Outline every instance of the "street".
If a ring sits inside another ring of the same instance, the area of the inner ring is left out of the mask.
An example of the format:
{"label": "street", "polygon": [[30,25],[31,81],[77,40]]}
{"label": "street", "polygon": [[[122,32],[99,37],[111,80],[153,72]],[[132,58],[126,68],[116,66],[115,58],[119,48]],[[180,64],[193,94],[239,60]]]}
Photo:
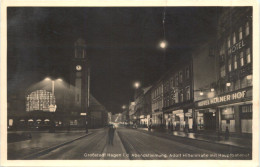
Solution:
{"label": "street", "polygon": [[115,130],[114,145],[108,145],[108,131],[106,128],[97,130],[87,136],[80,139],[64,145],[57,148],[27,157],[26,159],[62,160],[133,160],[163,160],[186,159],[251,159],[251,149],[247,149],[226,145],[216,143],[177,137],[165,134],[159,136],[154,134],[151,132],[147,132],[137,129],[133,129],[120,127]]}

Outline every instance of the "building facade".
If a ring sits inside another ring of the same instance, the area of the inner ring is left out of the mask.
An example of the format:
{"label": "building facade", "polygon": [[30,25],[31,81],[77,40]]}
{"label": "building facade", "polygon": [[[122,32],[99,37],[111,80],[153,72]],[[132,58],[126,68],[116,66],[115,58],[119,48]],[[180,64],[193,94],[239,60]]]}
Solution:
{"label": "building facade", "polygon": [[161,80],[159,80],[152,86],[151,91],[151,101],[152,109],[152,127],[162,127],[163,119],[163,107],[164,103],[163,98],[163,91],[164,93],[163,86],[163,81]]}
{"label": "building facade", "polygon": [[192,129],[193,121],[192,115],[193,103],[193,83],[192,62],[191,55],[187,55],[186,59],[181,61],[175,65],[170,69],[162,79],[163,83],[163,126],[166,128],[172,128],[173,130],[182,131]]}
{"label": "building facade", "polygon": [[222,132],[228,131],[232,133],[243,134],[252,134],[252,66],[252,48],[252,8],[248,7],[234,7],[232,8],[222,8],[219,12],[217,36],[217,41],[215,45],[216,70],[217,74],[216,73],[215,93],[213,97],[206,98],[195,103],[197,122],[201,126],[197,129],[204,130],[210,130]]}

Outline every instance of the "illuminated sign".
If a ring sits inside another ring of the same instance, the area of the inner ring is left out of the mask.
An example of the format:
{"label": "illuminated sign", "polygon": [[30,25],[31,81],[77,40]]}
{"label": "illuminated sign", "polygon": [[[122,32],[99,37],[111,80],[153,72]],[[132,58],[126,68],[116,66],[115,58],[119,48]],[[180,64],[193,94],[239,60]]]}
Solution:
{"label": "illuminated sign", "polygon": [[80,113],[81,116],[86,116],[86,113]]}
{"label": "illuminated sign", "polygon": [[244,91],[241,91],[230,94],[225,95],[209,99],[198,102],[197,105],[200,107],[209,105],[214,104],[220,103],[223,102],[227,102],[233,100],[241,99],[245,98],[246,94],[246,93],[245,89]]}
{"label": "illuminated sign", "polygon": [[242,48],[246,45],[245,44],[243,40],[240,41],[233,45],[229,48],[229,52],[232,52],[233,53]]}

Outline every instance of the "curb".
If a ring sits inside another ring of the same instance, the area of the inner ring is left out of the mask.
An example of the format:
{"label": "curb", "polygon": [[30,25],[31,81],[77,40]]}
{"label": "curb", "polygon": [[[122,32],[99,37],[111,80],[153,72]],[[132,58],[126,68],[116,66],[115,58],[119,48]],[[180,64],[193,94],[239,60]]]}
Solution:
{"label": "curb", "polygon": [[[171,137],[184,138],[190,140],[194,140],[206,142],[211,143],[218,144],[226,146],[235,147],[242,149],[248,149],[252,150],[252,148],[250,148],[243,146],[232,145],[230,144],[221,143],[209,140],[200,139],[194,138],[190,138],[182,136],[170,135],[158,132],[157,133],[164,135],[168,135],[166,136]],[[149,132],[144,130],[138,129],[137,130],[142,132],[145,133],[149,134],[153,134],[155,132]]]}
{"label": "curb", "polygon": [[92,132],[90,133],[89,133],[74,139],[69,141],[64,142],[64,143],[53,146],[50,147],[41,151],[34,153],[33,153],[22,158],[21,159],[25,160],[29,160],[43,155],[46,154],[51,151],[63,146],[71,143],[75,141],[83,138],[89,135],[93,134],[93,132]]}

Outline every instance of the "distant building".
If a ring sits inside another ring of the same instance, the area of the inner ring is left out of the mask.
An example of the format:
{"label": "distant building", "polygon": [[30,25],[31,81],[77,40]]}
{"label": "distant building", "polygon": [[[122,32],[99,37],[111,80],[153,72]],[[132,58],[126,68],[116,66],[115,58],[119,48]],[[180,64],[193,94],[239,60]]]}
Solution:
{"label": "distant building", "polygon": [[150,90],[152,86],[148,86],[144,88],[138,88],[135,93],[134,117],[134,121],[133,122],[141,126],[146,127],[148,124],[148,120],[150,120],[151,116],[151,90]]}
{"label": "distant building", "polygon": [[132,124],[133,124],[133,123],[135,119],[135,115],[134,117],[135,111],[135,102],[130,102],[128,110],[129,110],[129,123]]}

